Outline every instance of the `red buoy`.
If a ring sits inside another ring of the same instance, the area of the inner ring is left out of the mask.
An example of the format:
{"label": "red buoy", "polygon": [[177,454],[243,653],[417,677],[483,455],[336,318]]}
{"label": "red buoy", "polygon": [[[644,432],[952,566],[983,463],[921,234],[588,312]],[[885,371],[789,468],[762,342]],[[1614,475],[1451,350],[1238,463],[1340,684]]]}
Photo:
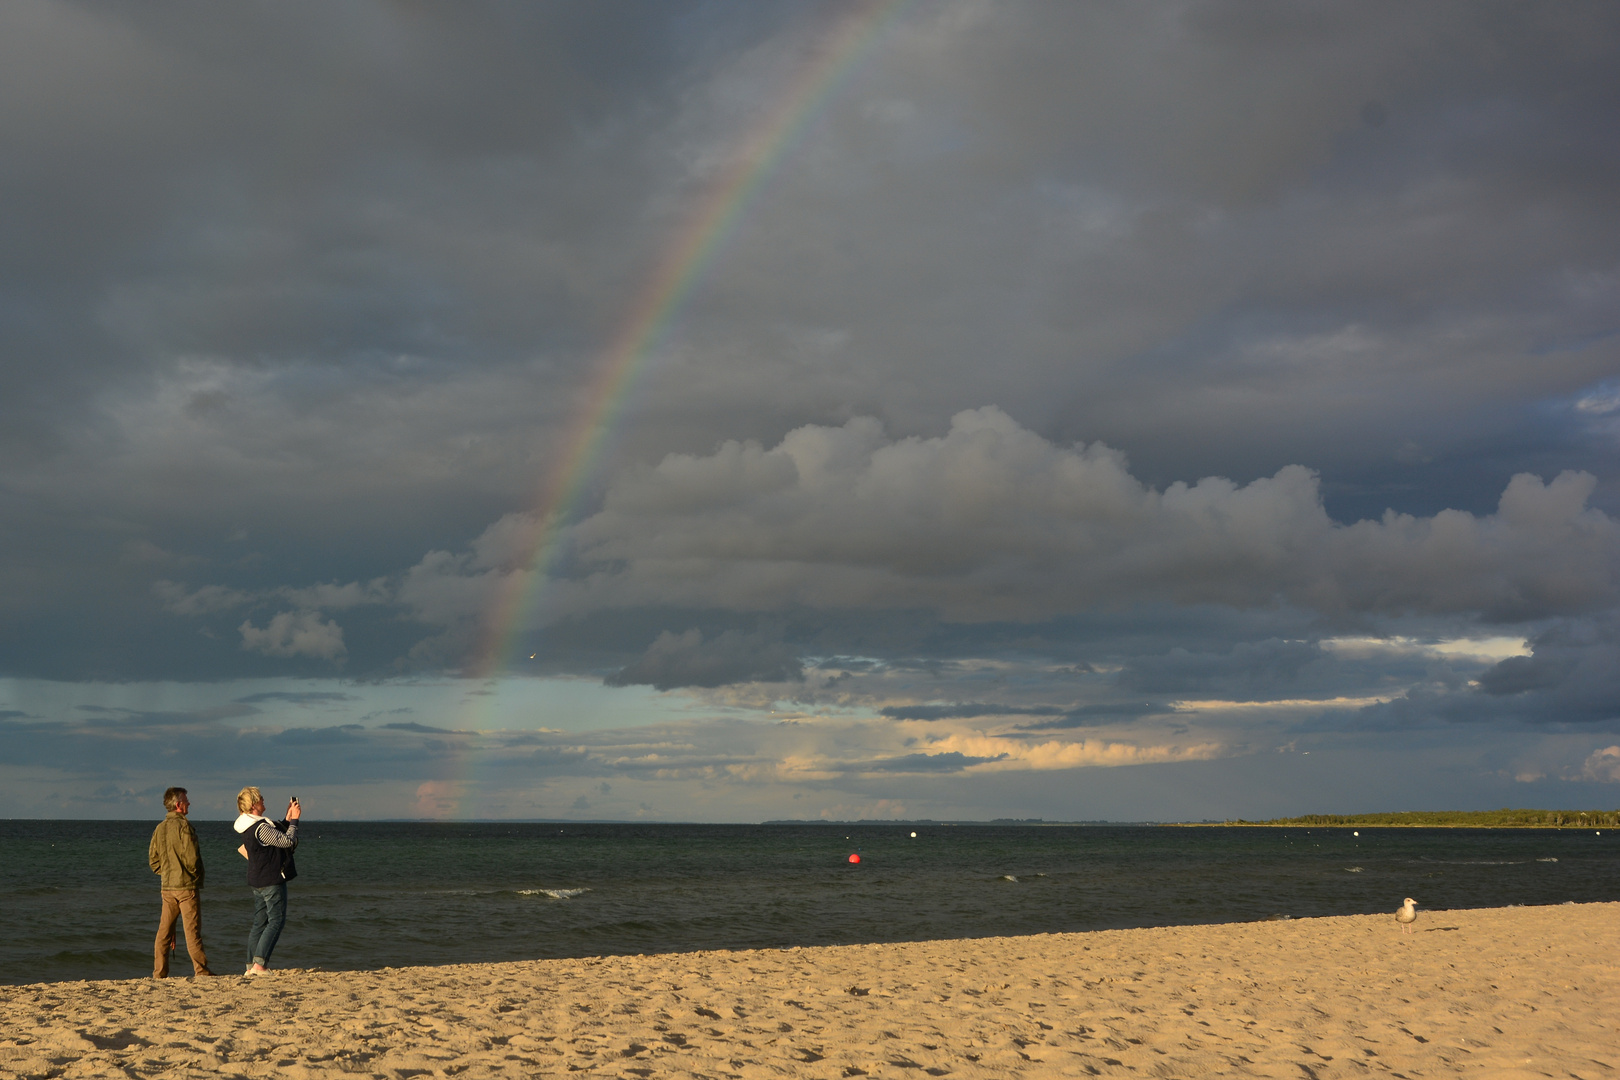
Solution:
{"label": "red buoy", "polygon": [[857,864],[861,862],[861,857],[857,853],[853,853],[848,856],[848,862],[852,864]]}

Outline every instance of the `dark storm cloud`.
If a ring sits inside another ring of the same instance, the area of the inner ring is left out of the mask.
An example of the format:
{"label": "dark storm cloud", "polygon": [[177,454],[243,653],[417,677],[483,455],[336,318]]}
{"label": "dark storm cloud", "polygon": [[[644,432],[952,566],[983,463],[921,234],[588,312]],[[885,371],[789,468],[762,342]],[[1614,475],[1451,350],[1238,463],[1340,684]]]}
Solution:
{"label": "dark storm cloud", "polygon": [[431,778],[441,772],[446,749],[442,741],[422,737],[438,730],[413,726],[373,730],[353,723],[318,727],[245,726],[224,721],[255,714],[251,707],[218,708],[185,712],[137,713],[126,710],[87,710],[89,717],[30,721],[0,720],[0,765],[48,769],[82,779],[117,778],[178,769],[197,776],[224,777],[227,785],[245,774],[270,780],[296,779],[307,785],[375,782],[386,779]]}
{"label": "dark storm cloud", "polygon": [[260,712],[251,705],[232,704],[197,710],[147,710],[91,705],[78,705],[75,710],[97,719],[95,729],[113,735],[126,732],[183,730],[190,728],[212,728],[227,720],[256,715]]}
{"label": "dark storm cloud", "polygon": [[327,748],[336,745],[351,745],[362,744],[366,741],[362,734],[366,729],[359,725],[340,725],[326,728],[295,728],[282,732],[277,741],[281,745],[291,748],[298,752],[307,747]]}
{"label": "dark storm cloud", "polygon": [[958,752],[944,752],[934,754],[920,753],[866,762],[852,768],[862,772],[887,773],[949,773],[958,772],[970,766],[1003,759],[1005,755],[989,757],[971,757]]}
{"label": "dark storm cloud", "polygon": [[606,679],[606,683],[613,686],[650,685],[661,691],[687,686],[713,687],[742,682],[782,682],[803,681],[803,665],[790,647],[778,639],[728,630],[711,640],[705,640],[702,631],[694,628],[679,634],[663,632],[639,659]]}
{"label": "dark storm cloud", "polygon": [[1620,627],[1612,617],[1593,620],[1561,620],[1531,638],[1532,655],[1506,658],[1479,676],[1479,689],[1488,697],[1498,699],[1524,716],[1538,720],[1620,724]]}
{"label": "dark storm cloud", "polygon": [[234,699],[237,703],[248,704],[277,701],[300,705],[346,702],[357,700],[353,695],[341,692],[329,691],[270,691],[257,693]]}
{"label": "dark storm cloud", "polygon": [[1543,690],[1559,685],[1571,674],[1577,663],[1576,658],[1567,655],[1553,656],[1551,650],[1540,650],[1536,655],[1512,657],[1502,661],[1481,675],[1478,681],[1482,691],[1493,696],[1512,696],[1535,690]]}
{"label": "dark storm cloud", "polygon": [[392,722],[378,726],[384,729],[421,733],[440,734],[469,734],[465,732],[457,732],[453,730],[410,722]]}
{"label": "dark storm cloud", "polygon": [[1421,685],[1388,702],[1363,708],[1355,721],[1363,727],[1386,728],[1440,724],[1516,724],[1620,731],[1620,633],[1611,615],[1599,619],[1558,619],[1530,637],[1531,655],[1508,657],[1480,672],[1472,684]]}
{"label": "dark storm cloud", "polygon": [[880,710],[880,714],[893,719],[920,720],[928,721],[955,718],[968,718],[985,716],[1034,715],[1060,715],[1064,710],[1054,706],[1023,706],[968,702],[944,705],[887,706]]}
{"label": "dark storm cloud", "polygon": [[[19,167],[8,172],[3,194],[15,212],[6,215],[11,325],[27,345],[7,368],[37,424],[95,388],[101,372],[128,381],[131,355],[161,371],[178,354],[271,360],[291,394],[355,387],[357,371],[321,376],[320,366],[434,352],[455,330],[460,301],[478,296],[452,252],[420,226],[451,209],[443,201],[459,170],[505,155],[518,171],[564,152],[558,136],[600,109],[612,112],[615,89],[660,69],[661,37],[652,19],[584,18],[559,10],[547,19],[491,9],[454,18],[365,4],[341,13],[310,4],[296,12],[206,12],[183,6],[119,10],[89,5],[24,3],[6,9],[5,105],[0,118]],[[181,403],[197,416],[238,412],[244,402],[226,386],[188,392]],[[39,374],[63,355],[73,363],[53,384],[76,393],[51,402]],[[497,333],[516,329],[486,293],[476,312]],[[608,34],[628,64],[609,77],[599,59]],[[76,334],[56,336],[74,310],[97,315]],[[464,226],[476,230],[480,213],[469,206]],[[416,257],[390,263],[386,253]]]}
{"label": "dark storm cloud", "polygon": [[1167,705],[1139,702],[1099,702],[1076,706],[1037,704],[1021,705],[968,702],[945,705],[886,706],[878,710],[879,714],[890,719],[930,721],[999,717],[1053,717],[1049,720],[1017,725],[1017,730],[1024,731],[1058,730],[1123,722],[1171,711]]}
{"label": "dark storm cloud", "polygon": [[235,732],[210,713],[134,714],[124,710],[82,710],[90,716],[68,719],[0,720],[5,746],[0,762],[6,765],[62,768],[84,777],[118,776],[149,763],[160,748],[182,742],[190,755],[202,749],[201,757],[209,757],[208,749],[221,750],[225,741],[235,741]]}
{"label": "dark storm cloud", "polygon": [[1058,718],[1031,724],[1019,725],[1019,730],[1032,732],[1107,725],[1168,712],[1168,706],[1150,703],[1132,702],[1101,702],[1067,710]]}
{"label": "dark storm cloud", "polygon": [[1308,678],[1308,670],[1332,667],[1332,661],[1316,642],[1270,640],[1262,642],[1238,642],[1230,650],[1217,653],[1195,653],[1179,647],[1161,655],[1134,658],[1118,678],[1119,684],[1129,689],[1161,694],[1218,693],[1225,695],[1258,694],[1271,697],[1280,689],[1310,683],[1315,690],[1318,680]]}

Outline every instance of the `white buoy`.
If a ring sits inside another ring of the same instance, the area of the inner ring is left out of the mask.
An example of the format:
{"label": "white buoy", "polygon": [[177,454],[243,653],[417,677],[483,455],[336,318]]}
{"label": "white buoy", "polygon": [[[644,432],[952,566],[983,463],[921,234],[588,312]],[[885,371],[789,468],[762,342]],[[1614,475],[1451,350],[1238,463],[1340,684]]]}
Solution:
{"label": "white buoy", "polygon": [[911,839],[912,838],[916,838],[917,837],[917,833],[913,830],[910,834]]}
{"label": "white buoy", "polygon": [[1352,836],[1359,837],[1359,831],[1354,831]]}

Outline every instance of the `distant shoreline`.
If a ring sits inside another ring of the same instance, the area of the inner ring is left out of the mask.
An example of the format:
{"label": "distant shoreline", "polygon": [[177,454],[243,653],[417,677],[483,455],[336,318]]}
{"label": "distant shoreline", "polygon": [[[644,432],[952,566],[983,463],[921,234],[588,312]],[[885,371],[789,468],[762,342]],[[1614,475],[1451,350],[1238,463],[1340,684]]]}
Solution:
{"label": "distant shoreline", "polygon": [[1383,813],[1359,815],[1334,815],[1326,814],[1253,821],[1238,819],[1216,822],[1212,821],[1167,823],[1168,827],[1373,828],[1496,828],[1551,829],[1620,828],[1620,811],[1596,811],[1505,809],[1494,811],[1447,811]]}

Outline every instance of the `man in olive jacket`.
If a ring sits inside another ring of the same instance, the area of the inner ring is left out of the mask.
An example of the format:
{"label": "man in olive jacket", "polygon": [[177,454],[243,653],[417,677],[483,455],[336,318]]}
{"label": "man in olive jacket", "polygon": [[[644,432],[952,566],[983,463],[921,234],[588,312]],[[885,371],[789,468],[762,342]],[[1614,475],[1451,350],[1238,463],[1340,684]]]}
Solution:
{"label": "man in olive jacket", "polygon": [[175,921],[183,918],[185,938],[196,976],[211,976],[201,935],[199,895],[204,879],[204,867],[195,830],[187,818],[189,807],[186,788],[170,787],[164,792],[164,806],[168,812],[154,832],[149,848],[149,864],[153,872],[161,875],[162,912],[154,948],[154,978],[165,978],[169,976],[170,956],[175,944]]}

